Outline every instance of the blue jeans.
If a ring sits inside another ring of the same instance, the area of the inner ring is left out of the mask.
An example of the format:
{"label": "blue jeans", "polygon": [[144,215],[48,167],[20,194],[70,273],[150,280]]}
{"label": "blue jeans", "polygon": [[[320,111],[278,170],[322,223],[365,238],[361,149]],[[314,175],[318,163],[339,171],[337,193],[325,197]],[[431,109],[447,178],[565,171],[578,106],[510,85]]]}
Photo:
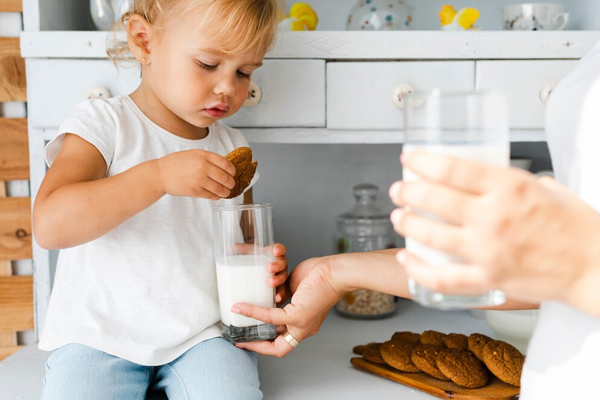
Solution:
{"label": "blue jeans", "polygon": [[80,344],[69,344],[54,351],[47,360],[42,400],[144,400],[150,390],[164,391],[170,400],[260,400],[263,396],[259,386],[256,354],[240,349],[221,338],[215,338],[200,343],[170,363],[158,366],[147,366],[139,365]]}

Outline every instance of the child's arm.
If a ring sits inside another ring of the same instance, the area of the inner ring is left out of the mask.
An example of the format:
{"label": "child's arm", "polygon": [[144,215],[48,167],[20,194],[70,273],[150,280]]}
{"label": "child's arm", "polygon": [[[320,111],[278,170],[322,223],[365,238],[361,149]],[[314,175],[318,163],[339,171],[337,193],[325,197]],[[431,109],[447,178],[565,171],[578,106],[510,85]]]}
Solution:
{"label": "child's arm", "polygon": [[234,185],[235,168],[224,157],[207,151],[195,150],[173,153],[159,159],[147,161],[117,175],[105,178],[106,163],[97,148],[77,135],[67,134],[60,151],[44,179],[36,197],[33,213],[33,228],[36,240],[42,247],[56,249],[71,247],[88,242],[103,235],[152,204],[166,194],[216,199],[228,196],[230,190]]}

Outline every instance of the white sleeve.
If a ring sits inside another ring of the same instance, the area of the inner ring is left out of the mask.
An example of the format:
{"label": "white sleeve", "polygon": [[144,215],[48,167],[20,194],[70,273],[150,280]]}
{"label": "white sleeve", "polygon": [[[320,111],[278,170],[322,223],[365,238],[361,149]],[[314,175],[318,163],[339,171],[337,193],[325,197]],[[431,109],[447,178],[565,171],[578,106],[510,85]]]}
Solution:
{"label": "white sleeve", "polygon": [[600,103],[600,79],[597,79],[587,93],[582,105],[580,116],[579,130],[576,145],[579,168],[579,175],[577,185],[579,197],[600,213],[600,158],[598,153],[600,152],[600,113],[597,108]]}
{"label": "white sleeve", "polygon": [[45,149],[45,157],[47,165],[51,166],[60,150],[66,134],[76,134],[96,147],[102,155],[107,165],[107,171],[110,166],[114,153],[116,140],[117,126],[117,117],[112,107],[106,100],[94,99],[82,103],[75,107],[70,116],[65,119],[59,128],[57,136],[48,143]]}

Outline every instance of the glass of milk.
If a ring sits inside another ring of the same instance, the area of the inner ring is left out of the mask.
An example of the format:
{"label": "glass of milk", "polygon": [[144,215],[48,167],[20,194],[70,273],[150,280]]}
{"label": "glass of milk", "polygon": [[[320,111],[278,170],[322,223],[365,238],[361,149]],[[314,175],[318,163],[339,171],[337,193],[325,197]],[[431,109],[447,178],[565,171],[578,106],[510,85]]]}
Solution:
{"label": "glass of milk", "polygon": [[220,309],[223,334],[228,341],[235,343],[274,339],[277,335],[276,326],[271,324],[230,312],[233,303],[243,302],[268,308],[275,307],[275,288],[268,286],[268,280],[272,275],[267,270],[267,265],[274,261],[273,250],[274,241],[272,223],[272,204],[230,204],[213,207],[214,244]]}
{"label": "glass of milk", "polygon": [[[429,92],[417,92],[408,97],[405,107],[405,140],[402,152],[409,153],[418,149],[431,153],[449,155],[501,166],[509,166],[510,145],[507,106],[504,97],[500,93],[481,91],[442,91],[437,89]],[[505,302],[505,296],[503,292],[495,290],[472,296],[450,295],[431,291],[409,278],[409,287],[413,300],[425,306],[446,309],[463,309],[498,305]],[[450,263],[462,262],[461,260],[442,252],[424,245],[407,236],[406,241],[407,250],[432,266],[442,268]],[[403,179],[408,182],[421,179],[408,169],[403,170]],[[420,212],[415,206],[413,211]],[[437,217],[428,215],[431,219]]]}

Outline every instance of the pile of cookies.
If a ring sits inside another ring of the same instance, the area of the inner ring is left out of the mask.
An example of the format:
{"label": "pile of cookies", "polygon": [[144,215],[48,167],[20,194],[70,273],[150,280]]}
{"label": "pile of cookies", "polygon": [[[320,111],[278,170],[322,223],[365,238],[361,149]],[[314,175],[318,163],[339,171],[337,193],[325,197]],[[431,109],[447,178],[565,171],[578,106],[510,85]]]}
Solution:
{"label": "pile of cookies", "polygon": [[420,333],[404,331],[394,333],[390,340],[383,343],[372,343],[354,347],[353,352],[362,356],[367,361],[377,364],[387,365],[402,372],[423,372],[440,380],[453,382],[460,386],[468,388],[478,388],[484,386],[488,383],[491,373],[502,381],[511,385],[519,387],[521,374],[525,358],[521,352],[511,345],[503,341],[493,339],[483,334],[475,333],[468,336],[457,333],[446,334],[438,331],[429,330]]}

